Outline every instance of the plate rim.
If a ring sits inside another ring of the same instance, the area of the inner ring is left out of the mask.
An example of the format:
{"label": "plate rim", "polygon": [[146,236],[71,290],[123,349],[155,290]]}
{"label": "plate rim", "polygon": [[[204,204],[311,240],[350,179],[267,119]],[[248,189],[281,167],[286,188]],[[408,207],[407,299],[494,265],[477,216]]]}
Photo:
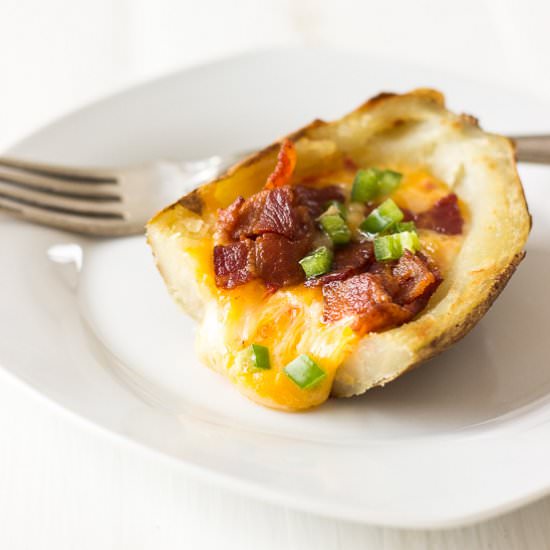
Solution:
{"label": "plate rim", "polygon": [[280,506],[334,520],[341,520],[358,524],[397,529],[422,530],[444,530],[469,526],[500,516],[545,497],[550,493],[550,486],[538,490],[493,506],[464,515],[435,520],[426,520],[388,519],[382,514],[378,515],[371,513],[369,517],[352,509],[329,509],[306,497],[300,497],[266,487],[261,484],[239,477],[217,471],[213,468],[198,465],[155,448],[128,435],[111,429],[61,404],[12,372],[0,363],[0,374],[59,418],[65,418],[74,425],[91,432],[94,436],[103,438],[118,447],[140,453],[145,458],[153,458],[172,468],[182,471],[200,481],[207,483],[216,483],[224,489],[266,503]]}

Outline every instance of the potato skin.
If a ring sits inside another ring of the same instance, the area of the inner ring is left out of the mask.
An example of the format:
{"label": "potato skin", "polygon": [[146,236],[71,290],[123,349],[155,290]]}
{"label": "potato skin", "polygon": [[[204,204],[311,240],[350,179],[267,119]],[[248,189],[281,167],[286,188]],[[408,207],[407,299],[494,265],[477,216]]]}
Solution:
{"label": "potato skin", "polygon": [[[475,118],[469,115],[455,115],[445,108],[443,95],[435,90],[422,89],[401,95],[386,93],[377,95],[343,118],[330,123],[317,120],[287,137],[295,143],[298,153],[297,178],[313,176],[338,166],[344,157],[351,158],[359,166],[385,165],[392,166],[421,164],[448,183],[470,207],[471,219],[466,228],[464,244],[454,267],[426,309],[414,320],[399,327],[380,333],[367,334],[338,371],[332,390],[332,396],[346,397],[363,393],[371,387],[383,385],[446,349],[470,331],[483,316],[500,293],[525,255],[524,249],[531,223],[521,183],[516,169],[513,144],[506,138],[484,132]],[[190,193],[155,216],[148,224],[148,238],[166,283],[177,302],[194,317],[200,319],[202,310],[211,297],[196,281],[196,271],[186,255],[174,244],[173,233],[178,231],[186,240],[196,238],[185,231],[185,219],[200,219],[204,224],[206,233],[211,232],[216,209],[227,205],[239,194],[248,196],[260,190],[275,164],[280,141],[240,162],[219,178]]]}
{"label": "potato skin", "polygon": [[491,289],[488,295],[484,300],[471,310],[467,317],[460,323],[449,329],[442,334],[431,341],[426,343],[421,350],[417,361],[409,366],[406,372],[413,369],[425,361],[438,355],[468,334],[489,309],[493,303],[498,297],[519,265],[526,255],[525,250],[516,255],[506,269],[497,276]]}

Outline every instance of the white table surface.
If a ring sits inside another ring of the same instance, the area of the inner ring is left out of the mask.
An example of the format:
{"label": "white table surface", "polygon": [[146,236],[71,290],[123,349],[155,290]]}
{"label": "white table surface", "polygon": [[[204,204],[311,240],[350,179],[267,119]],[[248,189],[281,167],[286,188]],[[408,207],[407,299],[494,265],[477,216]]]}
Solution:
{"label": "white table surface", "polygon": [[[428,0],[386,2],[355,0],[240,0],[224,1],[150,0],[4,0],[0,4],[0,68],[2,78],[0,110],[0,148],[7,145],[57,115],[111,91],[162,72],[253,47],[281,44],[328,44],[387,55],[523,87],[538,95],[550,95],[550,72],[548,68],[550,3],[534,0],[519,3],[497,0],[449,2]],[[398,531],[325,519],[249,499],[189,478],[171,464],[158,461],[129,449],[93,430],[87,430],[0,370],[0,550],[30,549],[204,549],[378,549],[550,549],[550,497],[482,524],[445,531]]]}

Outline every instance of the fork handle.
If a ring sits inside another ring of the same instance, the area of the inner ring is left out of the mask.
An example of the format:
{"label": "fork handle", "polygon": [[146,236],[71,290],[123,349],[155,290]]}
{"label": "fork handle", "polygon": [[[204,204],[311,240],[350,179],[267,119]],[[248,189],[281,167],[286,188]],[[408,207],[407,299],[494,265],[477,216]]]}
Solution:
{"label": "fork handle", "polygon": [[550,135],[534,135],[530,136],[516,136],[509,138],[515,143],[516,149],[517,161],[522,162],[545,164],[550,164]]}

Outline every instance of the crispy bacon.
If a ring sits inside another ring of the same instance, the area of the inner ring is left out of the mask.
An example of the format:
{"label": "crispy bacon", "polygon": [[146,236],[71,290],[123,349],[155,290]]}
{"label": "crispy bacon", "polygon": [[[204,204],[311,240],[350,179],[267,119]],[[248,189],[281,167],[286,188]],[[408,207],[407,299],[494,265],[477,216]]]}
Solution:
{"label": "crispy bacon", "polygon": [[217,227],[218,234],[228,240],[237,240],[243,238],[254,237],[267,233],[276,233],[292,240],[300,239],[314,230],[314,223],[306,207],[301,205],[297,202],[294,189],[288,186],[279,188],[260,191],[245,201],[240,197],[224,210],[220,210],[218,214]]}
{"label": "crispy bacon", "polygon": [[213,255],[216,286],[223,288],[230,289],[245,283],[255,277],[255,259],[254,255],[255,243],[250,240],[247,239],[226,245],[219,245],[214,247]]}
{"label": "crispy bacon", "polygon": [[323,286],[323,294],[325,306],[324,311],[324,320],[327,322],[334,322],[346,317],[353,315],[361,315],[365,313],[376,304],[391,303],[392,301],[391,297],[384,287],[380,278],[374,274],[368,273],[362,273],[343,281],[334,281]]}
{"label": "crispy bacon", "polygon": [[372,242],[367,241],[360,243],[352,243],[345,247],[336,251],[333,264],[333,269],[338,270],[349,270],[357,272],[366,268],[374,261],[374,250]]}
{"label": "crispy bacon", "polygon": [[266,193],[264,203],[258,210],[258,214],[252,228],[252,234],[259,235],[266,233],[275,233],[283,236],[291,240],[295,240],[300,238],[306,234],[312,233],[314,229],[313,222],[305,207],[296,205],[294,190],[287,186],[263,192],[261,193]]}
{"label": "crispy bacon", "polygon": [[238,224],[240,211],[246,200],[242,196],[238,196],[227,208],[218,210],[218,216],[216,222],[216,232],[221,241],[231,240]]}
{"label": "crispy bacon", "polygon": [[324,307],[324,322],[334,322],[349,316],[355,317],[353,328],[363,333],[375,330],[381,330],[401,324],[411,319],[424,308],[442,280],[437,269],[427,258],[420,254],[415,255],[407,250],[397,262],[374,263],[368,272],[359,274],[342,281],[333,281],[323,285]]}
{"label": "crispy bacon", "polygon": [[458,204],[458,199],[456,194],[452,193],[437,201],[430,209],[415,216],[416,225],[420,228],[429,229],[445,234],[452,235],[457,235],[462,233],[464,222]]}
{"label": "crispy bacon", "polygon": [[415,315],[406,307],[400,306],[394,303],[384,303],[380,304],[376,304],[370,309],[363,314],[358,316],[352,325],[354,330],[362,334],[375,331],[381,331],[398,326],[410,320]]}
{"label": "crispy bacon", "polygon": [[438,269],[433,265],[431,265],[426,257],[420,253],[414,254],[407,250],[392,268],[392,275],[396,279],[398,289],[394,296],[394,301],[401,305],[408,304],[422,297],[427,295],[431,296],[442,280]]}
{"label": "crispy bacon", "polygon": [[297,161],[297,156],[295,147],[292,141],[287,138],[286,137],[281,144],[277,159],[277,163],[274,170],[269,176],[265,185],[265,189],[274,189],[289,184]]}
{"label": "crispy bacon", "polygon": [[273,233],[267,233],[258,237],[255,242],[256,246],[256,251],[255,262],[258,275],[269,287],[274,288],[296,284],[303,282],[305,278],[304,272],[301,266],[298,262],[309,251],[311,244],[311,237],[306,237],[297,241],[291,241],[281,235]]}
{"label": "crispy bacon", "polygon": [[331,185],[320,188],[316,188],[299,185],[295,185],[293,189],[295,193],[296,199],[299,204],[306,207],[311,215],[315,218],[319,216],[324,211],[326,203],[331,200],[344,201],[345,197],[340,187],[335,185]]}
{"label": "crispy bacon", "polygon": [[369,271],[379,277],[387,291],[393,296],[399,291],[398,280],[393,274],[393,268],[396,262],[374,262],[370,268]]}
{"label": "crispy bacon", "polygon": [[403,222],[413,221],[415,220],[415,216],[413,212],[408,209],[402,207],[400,208],[403,213]]}
{"label": "crispy bacon", "polygon": [[412,316],[407,310],[394,303],[391,296],[386,290],[380,277],[369,272],[356,275],[344,281],[336,281],[323,286],[324,308],[324,321],[331,323],[347,317],[355,317],[352,327],[362,333],[379,330],[405,322]]}
{"label": "crispy bacon", "polygon": [[335,253],[332,267],[332,271],[322,276],[310,279],[306,281],[306,286],[321,286],[333,281],[343,280],[355,274],[366,270],[370,264],[374,261],[374,252],[372,242],[365,242],[363,243],[352,243],[345,247],[337,250]]}

